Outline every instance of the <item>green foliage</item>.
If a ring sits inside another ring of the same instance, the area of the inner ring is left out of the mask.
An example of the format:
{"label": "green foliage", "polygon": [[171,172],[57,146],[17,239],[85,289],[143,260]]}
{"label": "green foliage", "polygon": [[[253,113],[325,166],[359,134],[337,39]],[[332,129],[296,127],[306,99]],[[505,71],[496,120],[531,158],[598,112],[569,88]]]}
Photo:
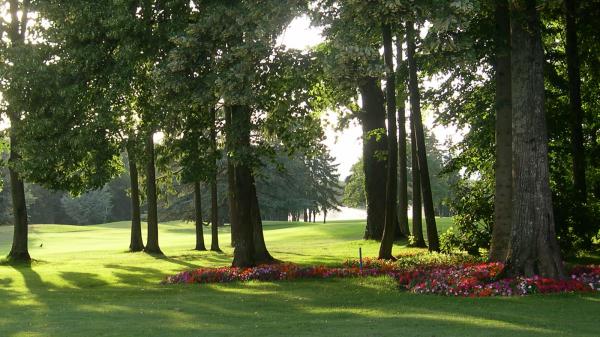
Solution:
{"label": "green foliage", "polygon": [[441,236],[440,241],[445,252],[460,251],[465,251],[473,255],[480,255],[479,249],[489,249],[494,218],[493,190],[492,183],[483,178],[473,179],[474,180],[465,179],[459,180],[454,187],[454,192],[455,196],[451,204],[452,210],[454,214],[454,223],[456,227]]}
{"label": "green foliage", "polygon": [[357,163],[353,164],[350,174],[345,180],[344,192],[342,201],[343,205],[348,207],[359,208],[366,208],[366,202],[365,179],[363,166],[363,162],[362,157]]}
{"label": "green foliage", "polygon": [[65,195],[61,200],[63,206],[68,216],[75,220],[77,224],[87,225],[92,224],[97,224],[106,222],[109,218],[112,207],[111,196],[108,188],[104,188],[97,190],[88,192],[80,196],[75,198]]}

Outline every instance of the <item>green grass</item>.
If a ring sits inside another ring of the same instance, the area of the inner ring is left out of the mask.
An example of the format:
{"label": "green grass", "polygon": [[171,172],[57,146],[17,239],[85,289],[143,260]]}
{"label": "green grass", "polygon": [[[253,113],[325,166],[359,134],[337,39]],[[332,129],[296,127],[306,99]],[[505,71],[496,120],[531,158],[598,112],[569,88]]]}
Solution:
{"label": "green grass", "polygon": [[[280,282],[161,286],[159,282],[167,275],[198,266],[221,266],[230,264],[229,232],[225,228],[220,237],[225,253],[197,252],[190,249],[194,244],[193,227],[191,223],[165,223],[160,226],[161,246],[167,257],[159,258],[140,253],[128,253],[129,232],[127,223],[114,223],[87,227],[44,225],[31,226],[31,255],[38,260],[30,266],[0,265],[0,337],[33,336],[245,336],[547,336],[597,336],[600,313],[600,296],[584,294],[478,299],[415,295],[398,291],[391,279],[383,278]],[[360,240],[365,226],[360,220],[322,224],[284,223],[265,223],[265,236],[271,252],[279,259],[304,264],[338,264],[347,258],[356,257],[360,246],[367,257],[377,255],[378,243]],[[0,227],[0,252],[9,252],[12,227]],[[447,219],[440,219],[440,229],[447,228],[451,222]],[[400,245],[395,248],[396,254],[407,247]]]}

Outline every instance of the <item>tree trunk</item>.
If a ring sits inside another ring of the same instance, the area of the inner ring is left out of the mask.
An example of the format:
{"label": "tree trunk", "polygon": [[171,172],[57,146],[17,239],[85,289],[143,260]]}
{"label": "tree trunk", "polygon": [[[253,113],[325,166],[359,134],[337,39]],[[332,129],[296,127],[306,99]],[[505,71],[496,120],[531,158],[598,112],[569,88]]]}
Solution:
{"label": "tree trunk", "polygon": [[133,252],[138,252],[144,250],[141,228],[139,184],[138,179],[138,170],[133,151],[128,151],[128,158],[130,175],[131,201],[131,236],[129,249]]}
{"label": "tree trunk", "polygon": [[418,84],[417,69],[415,58],[415,35],[414,24],[411,22],[407,22],[407,58],[409,66],[409,85],[411,109],[414,120],[418,162],[421,179],[421,188],[426,221],[429,251],[439,251],[439,239],[437,231],[429,174],[425,143],[425,139],[420,108],[420,96]]}
{"label": "tree trunk", "polygon": [[147,224],[148,228],[147,233],[147,243],[144,251],[153,254],[163,254],[159,247],[158,234],[157,196],[155,170],[155,159],[153,136],[153,132],[149,132],[147,136],[145,148],[146,162],[146,171],[147,205],[148,209],[147,214]]}
{"label": "tree trunk", "polygon": [[202,199],[200,182],[194,182],[194,205],[195,223],[196,241],[195,250],[202,251],[206,251],[205,242],[204,244],[203,227],[202,208],[202,204],[201,197]]}
{"label": "tree trunk", "polygon": [[308,222],[308,215],[306,207],[303,211],[303,220],[305,223]]}
{"label": "tree trunk", "polygon": [[530,276],[537,275],[554,278],[564,278],[565,274],[558,244],[556,239],[549,178],[548,147],[544,102],[544,78],[543,71],[544,55],[541,38],[539,18],[536,9],[536,1],[528,0],[514,1],[511,15],[512,47],[511,72],[512,82],[513,174],[513,206],[511,238],[507,260],[507,274],[513,276]]}
{"label": "tree trunk", "polygon": [[[230,228],[231,246],[235,247],[237,228],[239,223],[236,199],[235,180],[235,175],[233,161],[228,154],[227,159],[227,167],[228,189],[229,212]],[[234,150],[233,138],[232,133],[233,133],[232,126],[232,107],[225,107],[226,136],[226,148],[228,153]]]}
{"label": "tree trunk", "polygon": [[495,17],[496,25],[495,44],[496,62],[495,66],[496,74],[496,150],[495,173],[494,220],[490,252],[490,262],[501,262],[506,260],[511,228],[512,198],[512,117],[511,94],[511,83],[510,30],[510,17],[508,0],[497,0],[496,4]]}
{"label": "tree trunk", "polygon": [[214,107],[211,111],[212,116],[211,133],[211,149],[213,156],[213,163],[214,167],[212,168],[210,185],[211,195],[211,251],[215,251],[220,252],[221,250],[219,244],[218,230],[219,220],[218,192],[217,179],[217,153],[216,130],[216,110]]}
{"label": "tree trunk", "polygon": [[326,223],[327,211],[325,208],[323,211],[323,221],[324,225]]}
{"label": "tree trunk", "polygon": [[24,183],[19,174],[14,167],[20,158],[17,148],[17,138],[14,131],[18,122],[17,118],[11,118],[10,143],[9,172],[10,181],[14,223],[13,241],[11,249],[8,255],[8,260],[18,262],[30,262],[31,258],[28,251],[28,221],[24,187]]}
{"label": "tree trunk", "polygon": [[[11,261],[20,262],[30,262],[31,258],[28,251],[28,223],[26,202],[25,198],[24,183],[15,167],[20,159],[18,152],[18,140],[15,131],[20,120],[20,115],[13,111],[9,111],[9,116],[11,124],[11,129],[9,133],[10,143],[9,166],[9,172],[14,223],[13,241],[12,246],[7,258]],[[29,10],[29,2],[23,3],[20,9],[18,1],[10,1],[10,5],[9,9],[11,17],[11,22],[8,27],[8,34],[12,47],[19,47],[25,43],[26,29],[27,20],[19,20],[18,11],[22,11],[22,18],[26,18]]]}
{"label": "tree trunk", "polygon": [[[570,121],[572,145],[571,149],[572,155],[572,165],[574,182],[575,198],[576,204],[574,208],[575,230],[583,237],[588,237],[586,227],[588,220],[585,215],[585,206],[587,198],[586,173],[585,152],[582,127],[583,119],[583,113],[581,95],[581,81],[580,66],[577,33],[577,14],[579,6],[578,0],[565,0],[566,14],[566,43],[567,65],[569,84],[569,99]],[[586,240],[589,246],[589,240]]]}
{"label": "tree trunk", "polygon": [[265,264],[271,264],[277,262],[268,251],[264,237],[261,214],[258,200],[256,191],[256,187],[255,182],[253,174],[251,177],[252,199],[252,217],[254,220],[253,228],[254,250],[254,257],[256,265]]}
{"label": "tree trunk", "polygon": [[254,228],[256,221],[256,211],[252,209],[254,204],[252,173],[249,166],[250,140],[250,111],[249,107],[236,105],[231,107],[231,126],[227,137],[231,137],[235,159],[233,161],[234,184],[233,184],[235,204],[236,204],[235,211],[238,223],[232,228],[235,237],[234,248],[234,257],[232,266],[237,267],[252,267],[256,265],[255,258]]}
{"label": "tree trunk", "polygon": [[399,172],[398,177],[399,192],[398,197],[398,217],[400,233],[407,238],[410,234],[408,223],[408,191],[407,160],[407,143],[405,106],[406,96],[406,69],[402,53],[402,42],[403,38],[402,34],[397,34],[396,43],[396,54],[398,79],[397,84],[397,112],[398,134],[398,168]]}
{"label": "tree trunk", "polygon": [[387,168],[386,161],[380,158],[380,154],[387,151],[387,137],[385,133],[386,128],[385,123],[385,111],[383,94],[376,78],[368,77],[362,80],[359,87],[362,98],[363,106],[361,117],[363,132],[363,157],[364,163],[363,167],[365,175],[365,188],[367,200],[367,224],[364,239],[381,240],[385,221],[385,211],[386,197],[385,192]]}
{"label": "tree trunk", "polygon": [[413,246],[423,248],[427,247],[423,234],[422,215],[422,204],[420,176],[417,154],[415,125],[414,118],[411,113],[410,123],[411,125],[411,158],[412,180],[412,229],[414,242]]}
{"label": "tree trunk", "polygon": [[396,97],[395,92],[396,88],[394,67],[393,62],[393,46],[391,28],[389,24],[383,24],[382,29],[384,52],[384,58],[386,69],[386,91],[388,136],[387,159],[386,197],[385,216],[385,223],[383,235],[379,251],[379,259],[393,259],[392,251],[397,223],[397,177],[398,151],[397,144]]}

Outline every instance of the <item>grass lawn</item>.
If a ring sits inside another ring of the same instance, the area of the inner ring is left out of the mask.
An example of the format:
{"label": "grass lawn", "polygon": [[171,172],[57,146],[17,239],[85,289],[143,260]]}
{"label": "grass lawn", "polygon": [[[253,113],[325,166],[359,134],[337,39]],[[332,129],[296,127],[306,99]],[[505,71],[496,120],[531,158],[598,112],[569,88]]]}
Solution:
{"label": "grass lawn", "polygon": [[[0,337],[30,336],[117,336],[122,337],[145,336],[480,336],[599,336],[600,296],[596,294],[571,294],[506,298],[455,298],[409,294],[398,291],[390,278],[377,278],[199,285],[158,285],[165,275],[200,266],[227,266],[231,260],[228,229],[223,230],[220,237],[225,253],[197,252],[190,249],[194,244],[194,229],[191,223],[166,223],[160,225],[160,242],[166,257],[159,258],[140,253],[126,253],[129,241],[128,222],[83,227],[75,226],[41,225],[31,226],[30,252],[37,261],[30,266],[0,265]],[[365,225],[357,220],[324,224],[284,223],[265,223],[265,236],[271,252],[279,259],[304,264],[336,264],[358,255],[358,247],[362,247],[365,256],[376,256],[378,244],[361,240]],[[12,235],[12,227],[0,227],[0,254],[9,252]],[[450,219],[441,219],[440,229],[447,228]],[[395,252],[409,248],[397,245]]]}

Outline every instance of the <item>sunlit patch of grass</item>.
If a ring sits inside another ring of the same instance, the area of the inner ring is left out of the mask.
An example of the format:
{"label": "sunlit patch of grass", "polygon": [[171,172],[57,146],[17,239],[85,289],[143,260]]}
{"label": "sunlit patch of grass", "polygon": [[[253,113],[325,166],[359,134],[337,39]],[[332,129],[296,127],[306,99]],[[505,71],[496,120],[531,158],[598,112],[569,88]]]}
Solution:
{"label": "sunlit patch of grass", "polygon": [[[121,222],[92,226],[32,225],[30,253],[37,261],[30,265],[0,265],[0,336],[143,336],[357,336],[597,336],[597,319],[600,315],[600,296],[594,294],[475,299],[416,295],[399,291],[394,281],[389,277],[219,284],[160,286],[165,276],[189,269],[230,265],[232,256],[228,226],[220,229],[221,253],[194,251],[194,227],[192,223],[172,222],[160,225],[160,244],[166,255],[162,257],[127,252],[129,241],[129,222]],[[274,256],[284,261],[307,265],[338,265],[347,259],[357,259],[359,246],[365,257],[377,256],[379,245],[376,241],[363,241],[364,223],[360,221],[338,221],[325,224],[265,222],[265,239]],[[7,253],[12,239],[12,227],[0,227],[0,252]],[[419,254],[426,250],[407,248],[404,240],[394,246],[394,254],[405,256]],[[440,230],[450,225],[451,219],[438,219]]]}

